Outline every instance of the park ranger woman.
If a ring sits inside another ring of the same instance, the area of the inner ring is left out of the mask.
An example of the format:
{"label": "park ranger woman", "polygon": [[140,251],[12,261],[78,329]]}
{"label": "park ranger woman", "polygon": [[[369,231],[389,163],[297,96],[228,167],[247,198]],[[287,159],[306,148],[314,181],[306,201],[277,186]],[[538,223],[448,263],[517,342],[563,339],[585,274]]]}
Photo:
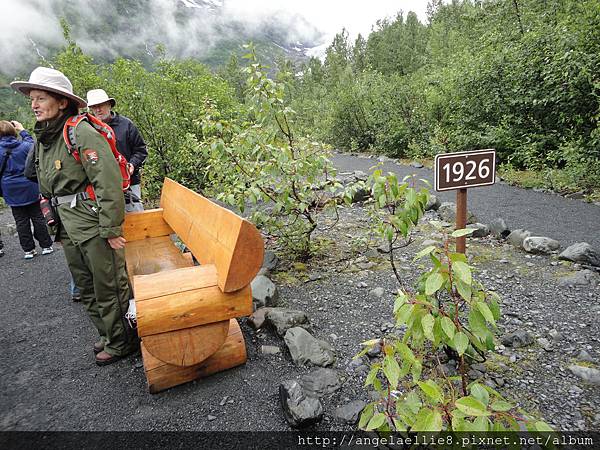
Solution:
{"label": "park ranger woman", "polygon": [[[123,193],[121,189],[122,178],[116,161],[106,140],[85,120],[78,124],[75,133],[80,162],[69,152],[62,133],[66,121],[87,105],[84,100],[73,94],[72,84],[64,74],[54,69],[39,67],[32,72],[28,81],[16,81],[10,84],[13,88],[31,99],[31,106],[37,122],[34,130],[37,140],[35,151],[36,170],[41,193],[55,205],[60,223],[57,238],[62,243],[69,267],[77,285],[81,290],[82,301],[101,338],[93,345],[97,365],[110,364],[134,351],[138,343],[136,333],[128,325],[124,317],[127,311],[130,292],[125,266],[124,251],[125,240],[122,235],[125,207]],[[89,185],[93,187],[94,199],[85,191]]]}

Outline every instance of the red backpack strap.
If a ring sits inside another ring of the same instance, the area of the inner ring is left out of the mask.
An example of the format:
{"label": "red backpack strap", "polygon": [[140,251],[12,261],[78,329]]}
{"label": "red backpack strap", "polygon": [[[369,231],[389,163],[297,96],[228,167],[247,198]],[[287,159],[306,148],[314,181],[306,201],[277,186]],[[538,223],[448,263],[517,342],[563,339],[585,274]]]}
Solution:
{"label": "red backpack strap", "polygon": [[87,114],[81,114],[74,116],[68,118],[63,128],[63,138],[65,143],[67,147],[68,152],[75,158],[77,162],[81,162],[79,152],[77,148],[76,139],[76,133],[75,133],[77,125],[83,120],[87,120]]}

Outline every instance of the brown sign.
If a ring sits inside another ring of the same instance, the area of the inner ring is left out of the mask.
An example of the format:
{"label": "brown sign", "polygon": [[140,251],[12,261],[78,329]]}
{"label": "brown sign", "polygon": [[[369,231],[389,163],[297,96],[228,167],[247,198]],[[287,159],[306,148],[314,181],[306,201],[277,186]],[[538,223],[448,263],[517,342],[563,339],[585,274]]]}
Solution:
{"label": "brown sign", "polygon": [[493,185],[495,181],[495,163],[496,155],[494,149],[471,151],[435,155],[434,176],[434,186],[436,191],[452,190],[480,186]]}

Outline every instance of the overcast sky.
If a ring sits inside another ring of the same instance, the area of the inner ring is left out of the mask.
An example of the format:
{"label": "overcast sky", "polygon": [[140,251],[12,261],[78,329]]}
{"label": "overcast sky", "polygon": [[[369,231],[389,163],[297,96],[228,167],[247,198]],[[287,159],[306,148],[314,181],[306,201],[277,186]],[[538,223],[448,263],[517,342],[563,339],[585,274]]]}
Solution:
{"label": "overcast sky", "polygon": [[258,12],[267,12],[279,9],[284,9],[291,12],[296,12],[302,15],[317,27],[332,36],[345,27],[353,35],[360,33],[367,35],[377,20],[386,17],[395,16],[398,11],[414,11],[423,23],[426,19],[426,9],[428,0],[225,0],[226,7],[243,11],[248,15],[254,15]]}
{"label": "overcast sky", "polygon": [[[353,40],[359,32],[366,37],[377,20],[394,16],[400,11],[414,11],[423,23],[426,19],[427,0],[224,0],[223,16],[236,19],[250,27],[262,27],[264,17],[278,17],[285,26],[289,23],[290,36],[293,40],[314,37],[314,27],[323,33],[321,44],[312,54],[319,55],[322,50],[331,43],[333,36],[345,27]],[[147,26],[134,35],[123,32],[100,40],[96,35],[88,37],[86,29],[73,29],[74,36],[83,49],[93,55],[100,51],[108,51],[117,56],[136,46],[151,47],[160,41],[173,54],[179,56],[198,55],[216,45],[223,37],[219,28],[215,28],[210,14],[191,14],[184,28],[176,19],[182,3],[190,3],[195,0],[139,0],[144,2]],[[0,71],[11,75],[29,68],[35,61],[35,52],[39,43],[57,47],[64,44],[56,5],[64,6],[67,0],[1,0],[3,19],[0,29]],[[102,27],[103,21],[113,17],[110,13],[119,0],[68,0],[69,8],[83,19],[83,23]],[[313,27],[308,27],[300,21],[290,19],[297,14],[303,16]],[[209,0],[216,4],[223,5],[223,0]]]}

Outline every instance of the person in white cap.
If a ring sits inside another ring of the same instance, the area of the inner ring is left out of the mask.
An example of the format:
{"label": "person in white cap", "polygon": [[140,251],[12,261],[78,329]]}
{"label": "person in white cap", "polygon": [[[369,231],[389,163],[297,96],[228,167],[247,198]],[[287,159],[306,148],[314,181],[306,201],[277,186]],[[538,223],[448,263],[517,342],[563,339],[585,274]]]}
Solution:
{"label": "person in white cap", "polygon": [[130,188],[133,195],[126,194],[126,211],[128,212],[144,210],[141,200],[140,169],[143,165],[147,157],[147,147],[138,129],[130,119],[111,110],[116,106],[116,100],[108,95],[103,89],[94,89],[87,92],[87,102],[89,110],[93,115],[107,124],[112,128],[115,133],[117,144],[117,149],[126,159],[131,166],[131,184]]}
{"label": "person in white cap", "polygon": [[[42,195],[51,200],[60,223],[56,239],[61,241],[69,267],[77,285],[81,290],[81,300],[100,336],[100,340],[94,344],[95,360],[98,365],[110,364],[135,351],[139,344],[135,331],[130,328],[125,318],[131,296],[125,264],[124,250],[125,242],[122,229],[125,213],[125,204],[122,189],[122,178],[118,165],[106,140],[87,121],[81,121],[75,130],[80,157],[79,161],[70,153],[63,137],[63,131],[67,121],[78,114],[79,108],[86,108],[86,102],[73,93],[72,84],[64,74],[54,69],[39,67],[32,72],[28,81],[16,81],[11,83],[11,88],[31,98],[31,106],[37,121],[34,130],[37,139],[34,156],[37,177]],[[89,196],[89,186],[93,189],[95,200]]]}

